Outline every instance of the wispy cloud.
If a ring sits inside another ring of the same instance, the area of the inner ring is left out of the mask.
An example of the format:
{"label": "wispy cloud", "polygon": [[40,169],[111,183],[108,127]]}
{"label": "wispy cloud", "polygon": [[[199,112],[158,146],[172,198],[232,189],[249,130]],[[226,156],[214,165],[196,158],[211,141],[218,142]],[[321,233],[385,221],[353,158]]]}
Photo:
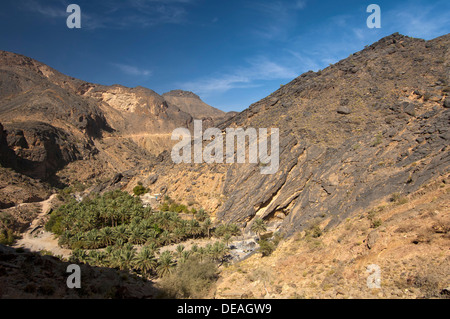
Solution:
{"label": "wispy cloud", "polygon": [[25,10],[35,12],[45,17],[52,18],[66,18],[67,16],[66,9],[69,4],[62,0],[57,2],[57,3],[52,5],[44,4],[35,0],[26,0],[20,4],[22,9]]}
{"label": "wispy cloud", "polygon": [[203,78],[178,84],[179,87],[186,90],[192,91],[205,96],[209,96],[226,92],[233,89],[251,88],[254,87],[262,86],[264,81],[275,80],[283,80],[296,78],[297,74],[294,70],[282,64],[269,60],[267,57],[259,56],[249,60],[245,66],[237,68],[232,72],[211,75],[210,77]]}
{"label": "wispy cloud", "polygon": [[144,69],[129,65],[117,63],[113,63],[111,64],[122,72],[128,75],[134,76],[147,77],[152,75],[152,71]]}
{"label": "wispy cloud", "polygon": [[439,1],[434,3],[428,3],[425,5],[409,5],[407,10],[394,10],[385,14],[385,24],[394,26],[400,32],[412,36],[426,39],[430,39],[449,32],[450,30],[450,15],[448,14],[450,7],[449,1]]}
{"label": "wispy cloud", "polygon": [[[102,28],[121,29],[144,28],[162,24],[182,24],[187,22],[188,11],[186,6],[195,4],[197,0],[99,0],[94,2],[85,4],[81,1],[78,1],[82,11],[82,27],[88,29],[98,29]],[[36,0],[26,0],[21,7],[24,10],[35,12],[47,18],[67,18],[66,8],[70,3],[66,0],[61,0],[43,3]]]}
{"label": "wispy cloud", "polygon": [[288,34],[288,30],[294,27],[298,21],[296,14],[299,10],[303,10],[307,4],[306,0],[286,1],[277,0],[279,1],[261,2],[252,3],[252,7],[260,14],[263,19],[264,23],[258,25],[253,31],[254,34],[260,37],[267,39],[284,38]]}

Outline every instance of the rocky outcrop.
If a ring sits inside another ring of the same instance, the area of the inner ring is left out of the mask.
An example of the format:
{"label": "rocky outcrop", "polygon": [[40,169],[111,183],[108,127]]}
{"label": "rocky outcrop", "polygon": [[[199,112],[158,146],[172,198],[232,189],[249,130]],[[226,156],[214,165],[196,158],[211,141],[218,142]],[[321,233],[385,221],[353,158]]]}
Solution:
{"label": "rocky outcrop", "polygon": [[193,118],[198,119],[202,119],[206,118],[217,119],[224,117],[226,113],[207,104],[201,100],[199,96],[191,92],[179,90],[173,90],[162,95],[164,99],[169,103],[167,104],[176,106],[184,112],[190,114]]}
{"label": "rocky outcrop", "polygon": [[1,86],[0,99],[0,114],[3,122],[24,121],[40,121],[63,127],[70,125],[71,128],[82,132],[91,138],[97,138],[101,136],[103,131],[111,131],[102,112],[92,100],[84,99],[72,92],[68,83],[78,81],[62,74],[41,63],[26,57],[7,52],[0,51],[0,82]]}
{"label": "rocky outcrop", "polygon": [[175,105],[169,104],[162,96],[151,90],[143,87],[129,88],[118,85],[110,86],[105,86],[89,84],[89,86],[85,85],[79,88],[78,93],[85,97],[93,98],[99,104],[112,127],[125,135],[151,133],[171,133],[173,129],[180,127],[188,127],[192,121],[191,115],[181,110]]}
{"label": "rocky outcrop", "polygon": [[[305,73],[276,92],[224,123],[221,128],[231,127],[280,128],[280,169],[275,175],[261,176],[258,165],[236,165],[229,168],[224,185],[224,195],[228,198],[216,214],[219,220],[238,222],[249,228],[254,217],[260,217],[280,226],[284,232],[291,233],[300,230],[319,219],[330,218],[329,227],[358,212],[363,212],[374,204],[389,200],[394,193],[408,194],[415,191],[426,182],[443,174],[450,169],[449,136],[450,112],[444,106],[445,91],[448,84],[448,64],[439,62],[449,51],[450,35],[445,36],[428,42],[394,34],[322,71]],[[414,94],[416,89],[437,97],[432,99]],[[431,65],[434,72],[429,72]]]}
{"label": "rocky outcrop", "polygon": [[7,140],[9,149],[14,150],[17,160],[16,170],[34,178],[46,180],[51,177],[59,170],[69,163],[83,158],[81,152],[76,148],[76,143],[70,135],[62,130],[45,123],[37,122],[19,122],[21,123],[8,124],[6,127],[8,134]]}
{"label": "rocky outcrop", "polygon": [[9,148],[7,140],[7,134],[2,124],[0,122],[0,165],[6,167],[16,167],[16,159],[13,151]]}

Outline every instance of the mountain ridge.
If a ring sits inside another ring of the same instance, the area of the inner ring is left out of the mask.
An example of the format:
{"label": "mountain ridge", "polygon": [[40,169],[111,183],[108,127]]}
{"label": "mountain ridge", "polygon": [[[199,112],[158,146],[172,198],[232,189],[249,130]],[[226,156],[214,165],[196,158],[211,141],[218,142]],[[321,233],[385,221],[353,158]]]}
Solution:
{"label": "mountain ridge", "polygon": [[[386,187],[386,182],[376,181],[376,186],[357,191],[349,200],[344,213],[334,214],[333,225],[355,210],[369,206],[372,198],[388,196],[396,191],[410,192],[432,177],[437,166],[442,174],[448,167],[445,143],[449,136],[446,128],[448,80],[448,34],[430,41],[407,37],[397,33],[386,37],[341,61],[317,72],[310,71],[303,74],[267,97],[253,104],[246,110],[218,123],[219,128],[234,127],[281,127],[281,165],[279,173],[261,178],[254,165],[229,166],[224,165],[211,169],[206,166],[194,170],[215,171],[222,172],[223,178],[217,193],[223,200],[211,206],[219,220],[241,223],[248,228],[256,217],[262,217],[292,232],[309,220],[336,208],[343,203],[337,199],[348,193],[343,187],[345,178],[329,171],[333,165],[337,171],[342,171],[342,158],[355,158],[349,163],[361,163],[382,153],[379,163],[384,162],[386,167],[396,167],[398,176],[392,178],[392,168],[381,170],[391,185],[399,184],[395,187]],[[172,129],[179,125],[189,128],[193,119],[153,91],[142,87],[132,89],[117,85],[108,87],[75,80],[62,80],[61,86],[68,86],[80,97],[86,97],[87,109],[93,114],[105,115],[104,109],[113,108],[103,123],[113,124],[107,136],[115,142],[120,134],[127,135],[126,123],[131,122],[130,136],[136,137],[153,129],[150,133],[162,134],[166,140]],[[424,162],[416,178],[418,182],[401,186],[400,180],[409,180],[412,168],[405,170],[398,167],[398,162],[418,163],[427,157],[435,157],[439,164],[430,170]],[[60,75],[25,57],[20,57],[15,64],[29,68],[47,78]],[[366,178],[345,182],[353,188],[369,177],[365,171],[374,170],[374,163],[351,166],[346,174],[363,174]],[[170,164],[170,156],[161,155],[162,165],[152,166],[156,172],[160,167],[172,167],[175,179],[181,169]],[[180,186],[169,178],[158,182],[156,186],[169,192]],[[175,89],[164,96],[180,96],[198,100],[198,95]],[[159,120],[136,119],[133,114],[146,114],[160,116]],[[162,143],[155,156],[171,148],[168,144]],[[113,99],[124,94],[129,104],[125,105]],[[167,122],[170,111],[182,116],[172,117],[174,123]],[[394,150],[401,146],[404,150],[414,150],[397,154]],[[379,150],[379,144],[388,149],[392,154]],[[422,137],[422,132],[429,132],[433,137]],[[85,117],[78,117],[80,123],[88,122]],[[316,212],[312,215],[303,213],[305,209]],[[182,190],[178,195],[193,197]],[[314,208],[314,202],[320,203],[321,209]],[[322,205],[332,198],[330,206]],[[18,86],[10,85],[12,93]],[[430,126],[438,129],[424,129]],[[392,158],[395,153],[399,160]],[[125,152],[133,153],[132,148]]]}

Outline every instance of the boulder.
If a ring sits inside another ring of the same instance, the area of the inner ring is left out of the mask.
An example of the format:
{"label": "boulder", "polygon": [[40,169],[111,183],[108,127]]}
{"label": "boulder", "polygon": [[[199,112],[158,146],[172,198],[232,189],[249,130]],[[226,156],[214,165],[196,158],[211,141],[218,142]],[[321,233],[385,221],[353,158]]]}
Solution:
{"label": "boulder", "polygon": [[337,110],[337,112],[338,114],[347,115],[351,114],[351,110],[346,106],[344,105],[340,105]]}
{"label": "boulder", "polygon": [[415,116],[416,115],[415,110],[415,105],[412,103],[408,103],[404,105],[404,112],[411,116]]}
{"label": "boulder", "polygon": [[444,101],[443,106],[446,108],[450,108],[450,97],[446,97]]}
{"label": "boulder", "polygon": [[372,249],[377,241],[379,237],[379,234],[377,230],[375,230],[370,233],[369,234],[366,240],[366,244],[368,248],[368,249]]}
{"label": "boulder", "polygon": [[151,175],[145,179],[144,183],[142,184],[147,187],[156,183],[159,177],[157,174],[153,174]]}

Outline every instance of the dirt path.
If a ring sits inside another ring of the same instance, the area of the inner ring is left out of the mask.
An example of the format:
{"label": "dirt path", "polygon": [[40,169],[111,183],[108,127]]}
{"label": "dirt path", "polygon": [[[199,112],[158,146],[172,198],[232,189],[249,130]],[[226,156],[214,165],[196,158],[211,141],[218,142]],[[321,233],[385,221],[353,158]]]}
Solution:
{"label": "dirt path", "polygon": [[13,247],[16,248],[21,248],[29,250],[33,252],[39,252],[43,250],[51,252],[54,255],[59,255],[65,258],[67,258],[71,255],[71,251],[67,249],[64,249],[58,246],[58,240],[54,238],[54,235],[44,230],[43,226],[45,216],[47,216],[50,211],[52,207],[52,202],[56,197],[58,195],[53,195],[48,199],[40,203],[41,205],[41,212],[35,220],[31,223],[29,228],[22,234],[22,239],[18,240]]}

